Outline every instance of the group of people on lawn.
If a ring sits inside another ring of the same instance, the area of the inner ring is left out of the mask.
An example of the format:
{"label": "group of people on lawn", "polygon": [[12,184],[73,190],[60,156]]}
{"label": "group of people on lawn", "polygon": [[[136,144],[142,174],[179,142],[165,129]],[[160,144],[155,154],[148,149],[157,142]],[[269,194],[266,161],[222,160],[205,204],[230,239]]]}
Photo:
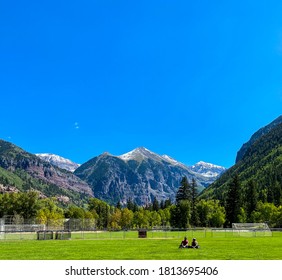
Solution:
{"label": "group of people on lawn", "polygon": [[187,237],[184,237],[184,239],[179,246],[179,248],[193,248],[198,249],[199,247],[199,245],[196,239],[197,238],[193,238],[192,243],[191,241],[191,245],[189,245],[189,241],[188,241]]}

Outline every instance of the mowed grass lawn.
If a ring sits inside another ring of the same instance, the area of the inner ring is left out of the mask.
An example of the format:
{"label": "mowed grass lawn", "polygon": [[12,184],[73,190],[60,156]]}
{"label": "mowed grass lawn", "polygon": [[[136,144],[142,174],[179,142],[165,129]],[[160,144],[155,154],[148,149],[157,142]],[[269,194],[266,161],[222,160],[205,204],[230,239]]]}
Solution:
{"label": "mowed grass lawn", "polygon": [[282,232],[274,232],[272,237],[214,237],[208,236],[198,238],[201,249],[177,249],[182,239],[176,238],[148,238],[144,239],[132,238],[125,239],[121,238],[113,239],[104,239],[82,240],[78,239],[64,240],[0,240],[0,259],[3,260],[282,260]]}

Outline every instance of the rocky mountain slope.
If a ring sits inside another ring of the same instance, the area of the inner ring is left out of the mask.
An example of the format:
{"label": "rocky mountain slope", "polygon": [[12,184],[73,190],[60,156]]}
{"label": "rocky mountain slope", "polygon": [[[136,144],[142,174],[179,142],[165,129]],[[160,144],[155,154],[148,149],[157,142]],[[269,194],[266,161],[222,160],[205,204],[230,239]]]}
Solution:
{"label": "rocky mountain slope", "polygon": [[39,153],[35,155],[41,158],[41,159],[50,163],[51,164],[61,168],[62,169],[69,170],[67,171],[73,172],[81,165],[76,163],[75,163],[70,160],[54,154],[46,153]]}
{"label": "rocky mountain slope", "polygon": [[166,155],[162,156],[152,152],[145,148],[141,147],[120,156],[114,156],[108,153],[105,153],[90,160],[75,170],[74,174],[91,185],[96,197],[104,200],[110,203],[116,203],[120,201],[124,203],[130,198],[140,205],[149,204],[155,196],[159,200],[164,200],[169,198],[174,200],[176,191],[179,187],[180,181],[184,175],[191,181],[194,177],[199,187],[199,191],[213,182],[216,178],[212,176],[205,176],[194,171],[190,168]]}
{"label": "rocky mountain slope", "polygon": [[81,199],[93,196],[93,192],[89,185],[70,172],[56,167],[34,155],[27,152],[13,144],[2,140],[0,140],[0,183],[4,186],[12,186],[21,191],[25,191],[31,189],[38,190],[42,195],[49,196],[65,197],[65,200],[69,200],[80,204]]}

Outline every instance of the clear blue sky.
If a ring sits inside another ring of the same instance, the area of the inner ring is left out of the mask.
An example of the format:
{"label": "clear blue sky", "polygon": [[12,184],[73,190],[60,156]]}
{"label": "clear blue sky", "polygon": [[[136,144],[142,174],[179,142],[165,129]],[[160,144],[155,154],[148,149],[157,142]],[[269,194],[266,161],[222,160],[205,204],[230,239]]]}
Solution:
{"label": "clear blue sky", "polygon": [[125,153],[141,145],[159,154],[167,154],[180,161],[189,165],[201,160],[229,167],[233,164],[238,150],[255,131],[282,114],[282,1],[209,1],[127,1],[91,0],[71,1],[0,1],[0,138],[14,143],[32,153],[45,152],[55,153],[81,163],[106,151],[116,155]]}

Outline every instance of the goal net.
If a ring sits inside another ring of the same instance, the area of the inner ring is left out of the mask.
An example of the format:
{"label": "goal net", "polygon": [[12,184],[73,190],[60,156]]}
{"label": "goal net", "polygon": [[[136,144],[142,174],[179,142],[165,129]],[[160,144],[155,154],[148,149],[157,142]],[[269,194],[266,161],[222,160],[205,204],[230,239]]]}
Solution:
{"label": "goal net", "polygon": [[37,231],[37,240],[49,240],[54,239],[53,235],[53,231],[47,230],[40,230],[42,231]]}
{"label": "goal net", "polygon": [[234,223],[232,224],[233,234],[236,234],[240,236],[272,236],[272,232],[271,231],[267,224],[268,223]]}

